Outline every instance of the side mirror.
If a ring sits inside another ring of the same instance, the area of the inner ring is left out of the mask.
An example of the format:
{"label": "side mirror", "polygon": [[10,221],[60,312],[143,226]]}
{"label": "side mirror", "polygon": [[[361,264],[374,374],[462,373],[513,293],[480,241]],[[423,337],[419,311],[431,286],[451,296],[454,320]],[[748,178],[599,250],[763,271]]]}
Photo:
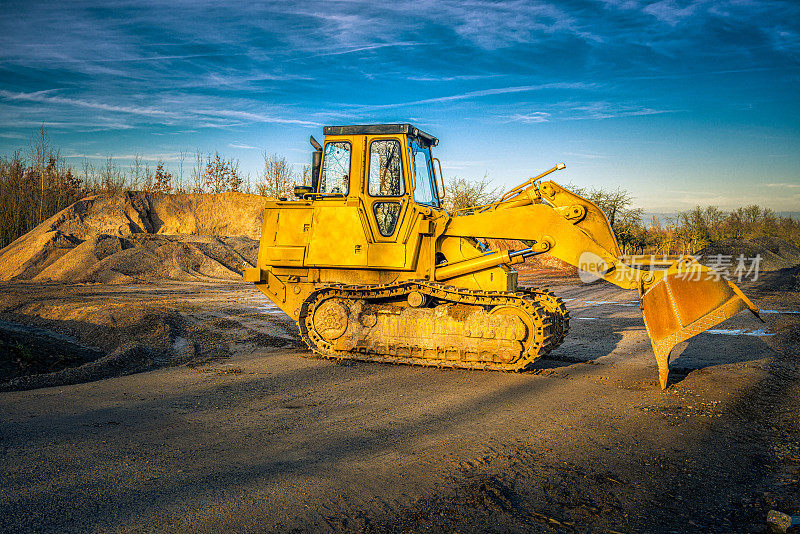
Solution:
{"label": "side mirror", "polygon": [[316,139],[312,136],[310,136],[310,142],[315,150],[312,152],[311,169],[311,185],[314,192],[318,190],[320,170],[320,166],[322,157],[322,147]]}
{"label": "side mirror", "polygon": [[317,191],[318,189],[320,173],[320,168],[322,156],[322,150],[317,150],[312,152],[311,173],[311,184],[313,191]]}

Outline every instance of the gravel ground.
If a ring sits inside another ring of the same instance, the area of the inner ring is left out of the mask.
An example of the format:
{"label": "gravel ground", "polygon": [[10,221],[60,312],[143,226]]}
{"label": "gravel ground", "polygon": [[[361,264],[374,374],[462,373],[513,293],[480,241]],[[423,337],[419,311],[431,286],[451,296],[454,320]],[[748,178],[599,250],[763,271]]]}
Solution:
{"label": "gravel ground", "polygon": [[769,509],[800,514],[800,352],[800,293],[751,284],[743,287],[765,311],[766,326],[745,312],[679,346],[668,390],[658,388],[656,367],[634,294],[605,284],[581,285],[554,275],[546,282],[567,300],[573,319],[568,341],[530,372],[512,374],[317,360],[301,345],[292,323],[251,286],[190,283],[136,286],[9,284],[0,285],[0,331],[30,333],[33,359],[60,338],[78,354],[93,347],[108,356],[133,343],[140,351],[132,365],[101,365],[95,350],[80,358],[57,358],[60,385],[45,388],[11,366],[6,368],[0,404],[0,530],[6,532],[283,532],[287,531],[638,532],[760,532]]}

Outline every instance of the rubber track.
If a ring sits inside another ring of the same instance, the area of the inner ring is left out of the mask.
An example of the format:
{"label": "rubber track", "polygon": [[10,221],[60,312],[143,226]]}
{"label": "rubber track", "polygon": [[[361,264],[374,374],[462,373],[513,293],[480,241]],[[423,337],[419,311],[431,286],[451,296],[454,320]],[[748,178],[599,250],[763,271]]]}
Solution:
{"label": "rubber track", "polygon": [[[548,291],[535,289],[515,292],[495,292],[470,290],[422,280],[412,280],[398,283],[381,285],[332,285],[316,290],[302,304],[298,321],[301,337],[314,352],[326,358],[355,360],[440,367],[508,371],[520,371],[558,345],[566,332],[565,327],[554,336],[552,332],[552,312],[539,302],[545,299],[551,308],[563,309],[565,320],[561,322],[568,330],[568,313],[561,300]],[[413,357],[400,357],[388,354],[382,355],[358,351],[338,351],[333,349],[330,344],[309,331],[313,329],[313,317],[316,306],[326,299],[333,297],[354,300],[398,299],[406,296],[414,290],[442,301],[478,306],[511,305],[525,309],[530,315],[537,314],[545,332],[537,348],[535,343],[519,358],[508,364],[419,358]]]}

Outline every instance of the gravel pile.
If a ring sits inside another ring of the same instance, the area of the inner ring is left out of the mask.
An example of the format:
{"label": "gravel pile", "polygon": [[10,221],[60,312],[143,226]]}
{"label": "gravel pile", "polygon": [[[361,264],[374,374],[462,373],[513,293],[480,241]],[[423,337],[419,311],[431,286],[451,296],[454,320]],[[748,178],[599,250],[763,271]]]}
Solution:
{"label": "gravel pile", "polygon": [[84,199],[63,210],[0,251],[0,281],[23,280],[81,283],[85,282],[126,283],[165,280],[194,281],[232,280],[240,279],[243,266],[256,264],[264,197],[239,193],[174,195],[137,192],[129,192],[119,195],[100,195]]}
{"label": "gravel pile", "polygon": [[700,262],[707,265],[712,258],[717,258],[721,255],[726,258],[730,257],[732,268],[736,268],[738,256],[743,255],[749,266],[751,258],[760,257],[759,271],[775,271],[800,265],[800,249],[792,244],[779,238],[768,236],[762,236],[750,240],[738,239],[728,239],[718,241],[697,252],[701,257]]}

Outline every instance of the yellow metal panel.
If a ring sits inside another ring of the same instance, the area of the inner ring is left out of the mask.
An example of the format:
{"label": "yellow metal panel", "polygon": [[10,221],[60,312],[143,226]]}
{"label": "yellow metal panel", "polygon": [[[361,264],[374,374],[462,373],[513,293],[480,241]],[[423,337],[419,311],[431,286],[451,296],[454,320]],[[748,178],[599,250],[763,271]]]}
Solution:
{"label": "yellow metal panel", "polygon": [[406,267],[406,246],[401,243],[372,243],[368,245],[368,262],[370,267],[376,268],[387,268],[402,269]]}
{"label": "yellow metal panel", "polygon": [[243,268],[243,279],[245,282],[260,283],[266,280],[261,276],[264,272],[263,270],[257,267],[253,268],[249,267]]}
{"label": "yellow metal panel", "polygon": [[282,281],[278,279],[275,275],[268,271],[267,272],[267,281],[270,291],[276,298],[282,302],[285,302],[286,298],[286,288]]}
{"label": "yellow metal panel", "polygon": [[433,233],[433,225],[431,221],[427,219],[420,219],[418,227],[418,231],[420,234],[429,235]]}
{"label": "yellow metal panel", "polygon": [[343,266],[354,267],[367,265],[367,243],[358,213],[358,208],[341,205],[323,206],[314,207],[311,236],[306,257],[306,265],[315,266]]}
{"label": "yellow metal panel", "polygon": [[262,236],[259,249],[258,267],[265,268],[272,265],[297,266],[302,266],[305,249],[304,245],[308,243],[311,231],[312,209],[308,203],[268,202],[264,212],[264,221],[262,227]]}
{"label": "yellow metal panel", "polygon": [[309,283],[295,282],[289,282],[288,286],[278,277],[269,271],[263,271],[265,278],[268,278],[268,283],[264,283],[256,284],[256,287],[278,306],[282,310],[293,319],[298,320],[300,309],[302,303],[314,289],[314,285]]}
{"label": "yellow metal panel", "polygon": [[303,246],[274,246],[268,248],[266,252],[267,256],[267,260],[270,265],[299,266],[303,266],[303,261],[306,248]]}
{"label": "yellow metal panel", "polygon": [[277,220],[275,244],[293,246],[307,244],[310,233],[312,221],[312,208],[308,208],[294,209],[282,209]]}
{"label": "yellow metal panel", "polygon": [[281,210],[268,208],[264,210],[263,219],[261,239],[262,244],[266,243],[270,245],[274,243],[277,237],[277,230],[278,220]]}

